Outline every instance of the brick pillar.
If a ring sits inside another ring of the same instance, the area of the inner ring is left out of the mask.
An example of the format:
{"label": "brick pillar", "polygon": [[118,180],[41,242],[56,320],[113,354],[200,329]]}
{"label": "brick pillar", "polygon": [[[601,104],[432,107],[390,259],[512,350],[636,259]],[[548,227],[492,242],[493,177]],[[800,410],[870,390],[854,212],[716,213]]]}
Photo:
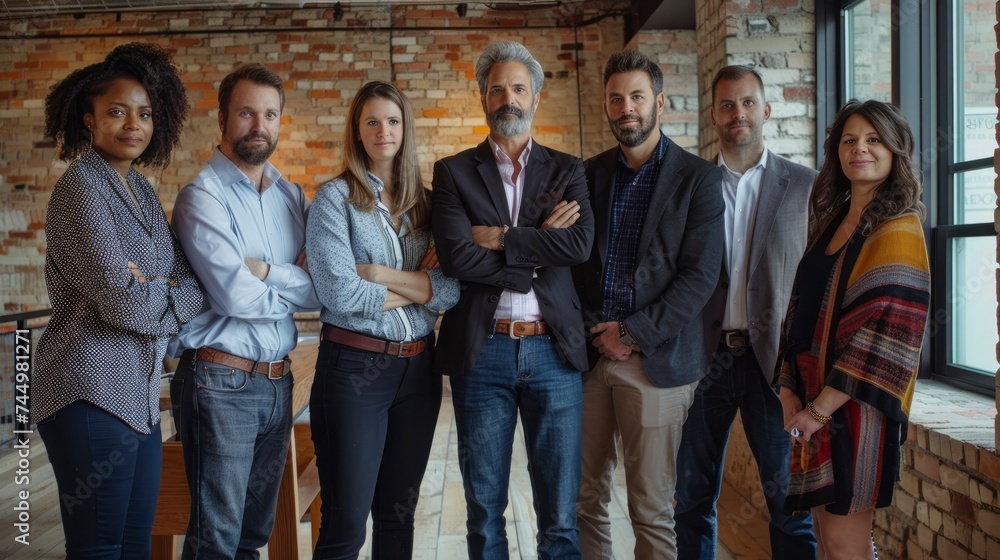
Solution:
{"label": "brick pillar", "polygon": [[[996,193],[1000,195],[1000,148],[994,154],[994,164],[995,170],[998,174],[994,188]],[[998,233],[996,261],[1000,262],[1000,208],[994,213],[995,229]],[[996,2],[997,25],[995,29],[997,36],[997,45],[1000,50],[1000,2]],[[1000,414],[995,419],[995,445],[1000,450]],[[998,87],[1000,87],[1000,51],[995,55],[995,74]],[[997,408],[1000,409],[1000,371],[996,377],[997,389],[995,393],[997,404]],[[998,280],[997,285],[998,302],[1000,300],[1000,270],[995,272]],[[996,97],[998,112],[1000,112],[1000,92]],[[1000,332],[1000,308],[997,313],[998,321],[998,332]],[[998,359],[1000,359],[1000,343],[996,350]],[[996,134],[998,142],[1000,144],[1000,127]],[[997,203],[1000,204],[1000,198]]]}
{"label": "brick pillar", "polygon": [[709,116],[712,100],[711,83],[717,71],[725,65],[743,64],[755,67],[762,76],[765,86],[765,97],[772,106],[771,120],[764,128],[764,140],[769,149],[796,162],[810,167],[815,165],[816,157],[814,153],[816,104],[815,47],[815,18],[814,3],[806,0],[745,0],[738,2],[714,0],[698,3],[696,14],[699,65],[700,117],[700,156],[711,159],[718,151],[717,138]]}

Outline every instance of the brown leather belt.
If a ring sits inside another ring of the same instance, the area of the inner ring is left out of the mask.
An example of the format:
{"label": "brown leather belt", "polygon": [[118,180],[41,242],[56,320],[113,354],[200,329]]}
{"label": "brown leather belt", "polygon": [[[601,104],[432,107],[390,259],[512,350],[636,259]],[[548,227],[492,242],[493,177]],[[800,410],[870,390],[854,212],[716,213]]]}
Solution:
{"label": "brown leather belt", "polygon": [[743,348],[750,347],[750,334],[746,331],[723,331],[720,343],[730,348]]}
{"label": "brown leather belt", "polygon": [[499,334],[507,334],[512,338],[518,338],[526,336],[533,336],[546,334],[549,330],[547,324],[543,321],[514,321],[507,319],[497,319],[495,326],[495,332]]}
{"label": "brown leather belt", "polygon": [[195,352],[195,360],[213,363],[265,376],[271,379],[279,379],[289,372],[291,360],[287,357],[282,360],[271,362],[258,362],[208,347],[202,347]]}
{"label": "brown leather belt", "polygon": [[402,358],[409,358],[420,354],[427,348],[424,340],[405,343],[384,340],[379,338],[364,335],[329,324],[324,323],[322,330],[322,337],[326,340],[360,350],[380,353]]}

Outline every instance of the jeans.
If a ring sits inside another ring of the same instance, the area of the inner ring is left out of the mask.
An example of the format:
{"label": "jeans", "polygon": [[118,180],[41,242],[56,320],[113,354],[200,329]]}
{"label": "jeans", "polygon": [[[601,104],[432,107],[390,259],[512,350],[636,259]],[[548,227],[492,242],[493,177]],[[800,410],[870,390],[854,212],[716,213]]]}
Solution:
{"label": "jeans", "polygon": [[150,435],[139,434],[121,420],[93,404],[79,400],[62,408],[37,425],[38,431],[46,447],[57,483],[67,560],[100,559],[146,559],[150,557],[152,528],[157,502],[162,462],[162,443],[159,423],[152,427]]}
{"label": "jeans", "polygon": [[551,336],[542,335],[513,339],[505,335],[492,335],[487,339],[478,360],[468,374],[450,377],[456,419],[459,460],[467,504],[468,551],[471,559],[508,559],[508,546],[503,513],[507,504],[512,448],[518,412],[520,412],[528,458],[528,466],[538,526],[537,547],[538,558],[580,558],[579,537],[576,521],[575,503],[580,481],[582,390],[580,373],[562,361],[557,352],[557,343]]}
{"label": "jeans", "polygon": [[413,556],[414,516],[422,480],[427,463],[442,397],[442,376],[431,371],[434,337],[433,333],[424,338],[428,349],[416,356],[405,358],[358,350],[325,340],[321,342],[310,401],[310,420],[321,487],[322,521],[313,559],[356,559],[364,542],[369,511],[373,518],[372,559],[402,560]]}
{"label": "jeans", "polygon": [[290,373],[276,379],[208,362],[194,361],[194,350],[188,350],[183,355],[173,380],[172,394],[182,394],[178,423],[192,504],[189,523],[182,555],[183,559],[228,558],[259,558],[258,549],[267,543],[273,528],[279,483],[283,473],[290,439],[292,380]]}
{"label": "jeans", "polygon": [[[700,384],[686,422],[678,460],[678,478],[675,515],[680,559],[714,559],[716,555],[718,524],[716,504],[721,491],[725,452],[736,411],[740,411],[744,430],[757,463],[765,500],[771,518],[769,529],[772,559],[803,559],[816,558],[816,541],[812,531],[811,517],[807,512],[790,516],[783,513],[790,461],[791,439],[785,430],[781,403],[762,373],[752,348],[729,348],[721,344],[709,372]],[[741,524],[739,519],[726,519],[727,523]]]}

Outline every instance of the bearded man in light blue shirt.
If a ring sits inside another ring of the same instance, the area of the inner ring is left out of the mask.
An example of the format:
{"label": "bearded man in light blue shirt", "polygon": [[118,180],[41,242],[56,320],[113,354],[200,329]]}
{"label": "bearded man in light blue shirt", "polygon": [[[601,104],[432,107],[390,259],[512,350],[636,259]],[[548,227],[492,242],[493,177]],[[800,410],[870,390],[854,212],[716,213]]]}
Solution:
{"label": "bearded man in light blue shirt", "polygon": [[308,201],[300,187],[285,180],[268,159],[276,147],[284,98],[281,77],[260,64],[239,65],[219,86],[221,141],[204,170],[177,195],[172,226],[206,293],[207,308],[182,330],[175,344],[184,350],[170,392],[180,402],[178,423],[192,503],[182,558],[258,558],[257,549],[266,544],[273,528],[278,489],[287,454],[292,416],[292,380],[287,356],[296,344],[297,333],[292,314],[321,307],[307,271],[303,252]]}

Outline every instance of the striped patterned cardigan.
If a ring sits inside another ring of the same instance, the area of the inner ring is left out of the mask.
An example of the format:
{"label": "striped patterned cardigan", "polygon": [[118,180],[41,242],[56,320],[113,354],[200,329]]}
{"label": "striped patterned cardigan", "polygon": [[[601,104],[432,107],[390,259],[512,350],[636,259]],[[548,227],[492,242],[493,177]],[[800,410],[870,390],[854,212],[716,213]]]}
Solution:
{"label": "striped patterned cardigan", "polygon": [[[841,252],[828,281],[811,346],[796,356],[779,357],[777,385],[792,387],[804,403],[814,400],[826,385],[848,394],[852,400],[835,412],[832,422],[814,435],[808,445],[794,445],[785,510],[796,511],[831,503],[827,510],[842,514],[889,505],[898,475],[900,444],[905,435],[929,303],[929,268],[921,221],[913,213],[882,222],[867,237],[857,232]],[[784,326],[786,336],[796,309],[795,287]],[[881,422],[884,414],[884,430],[865,430],[865,422]],[[838,227],[841,215],[827,226]],[[858,402],[871,406],[863,411]]]}

